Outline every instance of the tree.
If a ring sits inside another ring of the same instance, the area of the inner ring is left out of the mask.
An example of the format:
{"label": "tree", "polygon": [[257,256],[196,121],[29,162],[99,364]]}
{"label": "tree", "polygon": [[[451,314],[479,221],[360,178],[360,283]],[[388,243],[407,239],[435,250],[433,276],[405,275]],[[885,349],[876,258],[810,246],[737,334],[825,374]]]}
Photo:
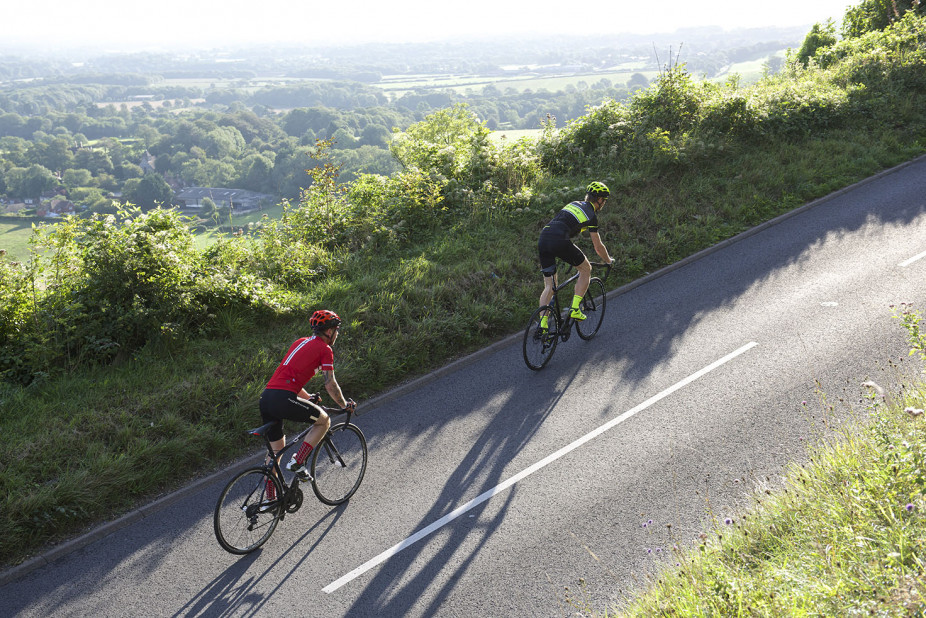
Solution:
{"label": "tree", "polygon": [[34,142],[29,150],[31,161],[39,164],[51,170],[61,171],[74,165],[71,164],[73,157],[70,151],[68,140],[61,137],[49,137]]}
{"label": "tree", "polygon": [[159,155],[155,160],[154,167],[157,172],[162,175],[170,170],[171,163],[171,159],[166,155]]}
{"label": "tree", "polygon": [[215,211],[214,219],[217,224],[221,224],[226,223],[230,224],[231,220],[232,210],[228,202],[223,202],[221,206],[217,207]]}
{"label": "tree", "polygon": [[356,145],[357,141],[353,134],[347,129],[342,127],[333,132],[332,137],[333,142],[338,145],[339,148],[346,149],[352,148]]}
{"label": "tree", "polygon": [[781,56],[775,55],[770,55],[766,63],[764,68],[768,75],[775,75],[783,68],[784,64],[784,60]]}
{"label": "tree", "polygon": [[926,1],[920,0],[862,0],[858,5],[849,8],[844,17],[842,30],[845,37],[858,37],[868,32],[882,30],[902,18],[904,14],[911,10],[920,15],[926,14]]}
{"label": "tree", "polygon": [[13,113],[0,114],[0,136],[27,137],[26,126],[26,122],[20,115]]}
{"label": "tree", "polygon": [[161,206],[169,205],[173,195],[171,188],[159,174],[149,173],[135,183],[129,182],[125,183],[127,188],[123,193],[125,200],[138,206],[146,211]]}
{"label": "tree", "polygon": [[360,144],[365,145],[387,148],[392,138],[392,134],[384,125],[372,123],[363,128],[361,135]]}
{"label": "tree", "polygon": [[809,32],[806,36],[801,47],[797,53],[796,60],[807,67],[810,59],[814,57],[818,49],[831,46],[837,42],[837,38],[835,32],[835,26],[832,20],[828,20],[824,25],[818,23],[814,24]]}
{"label": "tree", "polygon": [[29,164],[28,153],[28,149],[29,143],[24,139],[17,137],[0,137],[0,150],[3,154],[3,158],[18,167],[25,167]]}
{"label": "tree", "polygon": [[489,134],[489,130],[479,122],[466,104],[457,104],[451,108],[440,110],[429,115],[420,122],[412,125],[403,133],[398,133],[390,146],[390,151],[405,169],[415,168],[443,173],[449,177],[454,175],[455,170],[462,166],[469,157],[474,142]]}
{"label": "tree", "polygon": [[202,198],[199,217],[204,220],[210,220],[217,224],[219,221],[219,217],[218,210],[215,203],[212,198],[208,197]]}
{"label": "tree", "polygon": [[85,169],[66,169],[63,174],[63,184],[69,189],[80,187],[85,187],[90,186],[92,179],[90,171]]}
{"label": "tree", "polygon": [[629,90],[644,89],[649,86],[649,81],[643,74],[639,73],[632,74],[627,83],[627,87]]}
{"label": "tree", "polygon": [[46,168],[36,163],[27,168],[15,168],[10,171],[8,182],[9,192],[15,196],[32,199],[38,204],[43,193],[57,187],[57,178]]}
{"label": "tree", "polygon": [[273,169],[273,161],[263,154],[250,154],[242,163],[241,168],[240,185],[247,189],[259,192],[265,190],[266,186],[269,182]]}

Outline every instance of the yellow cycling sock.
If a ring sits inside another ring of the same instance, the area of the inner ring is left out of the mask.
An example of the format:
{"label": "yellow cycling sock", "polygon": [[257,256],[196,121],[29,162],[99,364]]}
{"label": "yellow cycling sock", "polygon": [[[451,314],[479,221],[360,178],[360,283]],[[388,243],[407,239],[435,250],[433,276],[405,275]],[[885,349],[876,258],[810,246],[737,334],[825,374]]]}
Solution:
{"label": "yellow cycling sock", "polygon": [[580,305],[580,303],[583,297],[579,295],[574,295],[572,306],[573,309],[578,309]]}
{"label": "yellow cycling sock", "polygon": [[548,328],[548,315],[543,315],[540,321],[540,326],[543,330]]}

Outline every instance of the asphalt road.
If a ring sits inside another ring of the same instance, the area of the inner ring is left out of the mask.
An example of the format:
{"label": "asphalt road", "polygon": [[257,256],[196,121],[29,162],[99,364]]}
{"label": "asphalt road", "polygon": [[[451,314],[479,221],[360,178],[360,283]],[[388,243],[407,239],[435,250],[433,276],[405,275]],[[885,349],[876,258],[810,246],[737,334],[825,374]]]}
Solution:
{"label": "asphalt road", "polygon": [[903,301],[926,307],[926,162],[924,158],[840,192],[610,296],[603,330],[590,342],[570,338],[541,373],[528,370],[521,359],[520,339],[512,338],[387,398],[355,419],[370,440],[370,465],[362,487],[348,504],[331,510],[308,494],[302,510],[286,518],[265,547],[242,559],[223,552],[213,537],[212,507],[228,475],[206,482],[80,548],[5,575],[0,590],[0,614],[14,616],[225,616],[305,614],[331,616],[566,616],[585,609],[602,610],[645,582],[661,565],[673,562],[672,545],[688,545],[715,520],[737,516],[749,506],[752,490],[775,485],[785,464],[805,458],[805,445],[837,423],[866,413],[861,382],[871,378],[890,388],[920,368],[907,358],[906,335],[889,306]]}

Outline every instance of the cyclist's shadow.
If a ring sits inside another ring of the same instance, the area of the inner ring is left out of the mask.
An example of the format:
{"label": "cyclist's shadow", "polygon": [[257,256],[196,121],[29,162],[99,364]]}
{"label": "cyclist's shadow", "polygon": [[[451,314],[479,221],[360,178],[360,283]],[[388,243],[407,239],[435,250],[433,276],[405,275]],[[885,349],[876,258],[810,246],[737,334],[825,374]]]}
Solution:
{"label": "cyclist's shadow", "polygon": [[[257,615],[271,597],[273,597],[309,557],[349,507],[349,502],[327,511],[324,516],[308,529],[259,574],[253,574],[246,576],[262,552],[263,547],[242,557],[210,582],[183,606],[174,613],[174,617],[185,616],[196,616]],[[305,553],[275,587],[265,592],[257,592],[257,588],[267,575],[282,563],[283,559],[319,530],[321,532]]]}
{"label": "cyclist's shadow", "polygon": [[[412,610],[421,615],[435,615],[447,601],[474,561],[507,516],[517,492],[516,484],[504,493],[501,504],[496,500],[482,503],[464,516],[451,522],[443,529],[440,542],[425,538],[390,558],[366,586],[347,612],[350,616],[407,616]],[[416,529],[422,529],[460,506],[468,496],[473,497],[497,486],[510,475],[509,464],[530,442],[575,379],[575,373],[566,371],[556,377],[557,391],[539,395],[538,382],[549,384],[550,375],[535,374],[514,390],[486,425],[482,433],[449,476],[429,509],[423,513]],[[466,405],[476,411],[488,401],[469,401]],[[448,565],[454,565],[452,574],[446,579],[438,575]],[[523,405],[526,398],[544,401],[543,405]],[[444,581],[439,589],[435,589],[433,585],[437,580]],[[442,565],[438,569],[427,565]],[[421,605],[425,596],[430,599]]]}

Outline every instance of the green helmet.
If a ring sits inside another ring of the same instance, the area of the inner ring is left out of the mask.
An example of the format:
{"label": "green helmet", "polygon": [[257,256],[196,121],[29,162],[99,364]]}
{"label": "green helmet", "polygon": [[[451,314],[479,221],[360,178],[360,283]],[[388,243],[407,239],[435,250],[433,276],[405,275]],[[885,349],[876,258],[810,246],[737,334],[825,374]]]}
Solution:
{"label": "green helmet", "polygon": [[606,197],[606,198],[610,196],[610,190],[603,182],[593,181],[588,185],[586,190],[587,194],[593,198]]}

